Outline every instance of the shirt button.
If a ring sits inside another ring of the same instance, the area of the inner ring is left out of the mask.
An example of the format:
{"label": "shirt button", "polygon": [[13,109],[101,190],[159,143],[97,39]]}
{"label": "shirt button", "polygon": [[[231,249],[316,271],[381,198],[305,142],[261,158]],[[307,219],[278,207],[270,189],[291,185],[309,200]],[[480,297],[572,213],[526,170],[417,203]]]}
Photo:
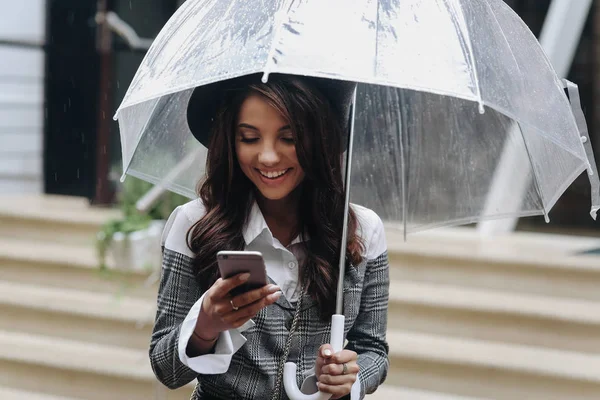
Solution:
{"label": "shirt button", "polygon": [[296,262],[291,261],[288,263],[288,267],[291,269],[296,268]]}

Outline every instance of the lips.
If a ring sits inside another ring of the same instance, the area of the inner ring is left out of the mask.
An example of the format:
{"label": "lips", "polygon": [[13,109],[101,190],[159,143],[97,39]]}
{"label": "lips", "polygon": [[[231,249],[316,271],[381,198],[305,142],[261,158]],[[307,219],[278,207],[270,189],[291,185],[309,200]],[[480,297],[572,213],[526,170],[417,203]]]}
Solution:
{"label": "lips", "polygon": [[284,170],[273,171],[269,171],[257,170],[260,174],[263,177],[269,179],[276,179],[286,174],[290,169],[282,169]]}

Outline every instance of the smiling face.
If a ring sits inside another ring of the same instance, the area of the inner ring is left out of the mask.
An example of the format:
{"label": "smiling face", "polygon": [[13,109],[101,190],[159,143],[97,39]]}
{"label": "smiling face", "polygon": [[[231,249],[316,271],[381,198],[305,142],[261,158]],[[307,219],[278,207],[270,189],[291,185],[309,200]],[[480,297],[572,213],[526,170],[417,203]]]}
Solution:
{"label": "smiling face", "polygon": [[249,179],[253,183],[264,198],[270,200],[279,200],[286,199],[298,186],[303,181],[305,174],[299,163],[296,151],[295,140],[290,127],[288,121],[259,94],[252,94],[245,99],[239,110],[235,136],[235,149],[240,168]]}

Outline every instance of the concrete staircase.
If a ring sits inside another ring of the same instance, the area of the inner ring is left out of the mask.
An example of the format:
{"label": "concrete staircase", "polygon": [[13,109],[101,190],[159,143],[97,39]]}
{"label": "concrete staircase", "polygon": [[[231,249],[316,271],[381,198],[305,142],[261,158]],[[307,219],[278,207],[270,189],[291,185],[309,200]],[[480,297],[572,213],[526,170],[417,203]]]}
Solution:
{"label": "concrete staircase", "polygon": [[389,340],[391,348],[391,372],[386,384],[481,399],[600,399],[600,257],[576,254],[600,246],[600,239],[518,233],[493,239],[481,239],[468,229],[449,229],[410,236],[407,243],[391,227],[387,233],[392,279],[389,318]]}
{"label": "concrete staircase", "polygon": [[154,316],[156,286],[146,284],[148,276],[141,273],[112,271],[106,275],[99,272],[93,244],[95,235],[101,223],[118,214],[107,210],[90,210],[84,200],[60,197],[28,198],[0,197],[0,322],[0,399],[79,400],[121,399],[132,400],[162,399],[177,400],[189,398],[193,385],[174,391],[166,389],[156,381],[149,365],[147,348]]}
{"label": "concrete staircase", "polygon": [[[387,231],[392,277],[388,337],[391,348],[391,367],[387,382],[370,399],[449,400],[502,399],[599,399],[600,391],[600,257],[572,255],[600,245],[600,239],[518,234],[493,240],[479,239],[467,228],[411,235],[407,244],[392,226]],[[72,400],[119,399],[188,399],[193,385],[171,392],[155,381],[148,362],[147,349],[155,308],[156,284],[147,284],[148,276],[137,272],[112,271],[108,276],[99,274],[92,241],[100,223],[115,215],[113,211],[90,209],[84,200],[60,197],[20,198],[0,197],[0,381],[0,399]]]}

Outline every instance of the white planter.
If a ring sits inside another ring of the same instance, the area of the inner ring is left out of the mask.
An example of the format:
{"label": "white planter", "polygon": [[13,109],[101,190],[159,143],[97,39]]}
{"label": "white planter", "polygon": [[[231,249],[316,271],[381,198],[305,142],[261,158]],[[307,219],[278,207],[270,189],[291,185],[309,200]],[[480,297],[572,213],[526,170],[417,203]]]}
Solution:
{"label": "white planter", "polygon": [[147,229],[134,232],[128,235],[119,232],[114,235],[112,241],[107,250],[107,258],[108,264],[118,269],[144,271],[151,272],[160,268],[161,264],[161,245],[160,240],[166,221],[162,220],[154,220]]}

